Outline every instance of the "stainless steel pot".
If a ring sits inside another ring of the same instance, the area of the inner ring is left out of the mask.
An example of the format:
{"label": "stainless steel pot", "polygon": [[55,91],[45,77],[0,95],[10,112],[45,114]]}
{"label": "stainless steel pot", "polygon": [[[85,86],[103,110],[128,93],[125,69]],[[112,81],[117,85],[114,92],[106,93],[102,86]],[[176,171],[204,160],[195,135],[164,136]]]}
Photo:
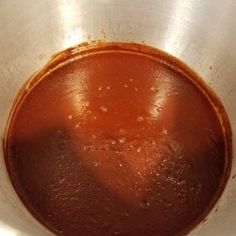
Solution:
{"label": "stainless steel pot", "polygon": [[[213,89],[223,102],[231,122],[233,134],[233,147],[236,143],[236,107],[236,0],[136,0],[132,1],[120,0],[43,0],[39,1],[33,0],[0,0],[0,135],[3,136],[7,118],[17,92],[31,75],[48,61],[51,55],[63,49],[85,41],[97,39],[105,39],[109,41],[128,41],[143,42],[166,51],[179,58],[195,70]],[[4,163],[1,142],[0,147],[0,236],[41,236],[52,235],[49,231],[39,224],[26,210],[16,195],[8,179]],[[200,224],[190,235],[201,236],[236,236],[236,230],[236,179],[233,178],[236,172],[236,164],[233,160],[233,166],[231,176],[223,195],[204,223]]]}

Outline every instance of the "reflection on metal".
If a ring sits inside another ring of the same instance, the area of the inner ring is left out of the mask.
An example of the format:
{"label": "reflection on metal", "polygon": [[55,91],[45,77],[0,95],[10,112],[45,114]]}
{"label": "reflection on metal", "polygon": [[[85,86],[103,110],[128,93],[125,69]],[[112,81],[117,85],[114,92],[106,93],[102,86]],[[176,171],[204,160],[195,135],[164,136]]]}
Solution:
{"label": "reflection on metal", "polygon": [[[189,30],[185,23],[185,19],[191,19],[193,15],[193,8],[194,0],[175,0],[177,1],[173,1],[173,3],[171,7],[172,8],[172,12],[169,18],[167,30],[166,32],[164,45],[163,49],[168,52],[170,53],[174,53],[175,49],[178,44],[180,40],[184,39],[187,34],[189,34]],[[184,50],[183,46],[180,49]]]}
{"label": "reflection on metal", "polygon": [[[82,41],[83,37],[83,31],[80,25],[81,23],[81,17],[82,15],[81,8],[78,8],[77,3],[74,1],[69,2],[65,0],[62,0],[58,6],[59,11],[58,20],[58,25],[59,23],[61,29],[64,34],[64,39],[62,42],[62,48],[67,48],[73,45],[75,45]],[[71,30],[71,26],[74,26],[75,28],[73,32]]]}
{"label": "reflection on metal", "polygon": [[17,233],[18,232],[9,227],[5,225],[0,224],[0,235],[3,236],[19,236],[19,234]]}

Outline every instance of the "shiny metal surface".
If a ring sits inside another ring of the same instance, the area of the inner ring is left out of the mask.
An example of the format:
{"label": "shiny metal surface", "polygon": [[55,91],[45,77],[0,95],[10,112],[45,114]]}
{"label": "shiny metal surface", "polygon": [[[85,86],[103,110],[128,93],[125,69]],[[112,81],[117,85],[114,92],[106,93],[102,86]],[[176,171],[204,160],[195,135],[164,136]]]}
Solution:
{"label": "shiny metal surface", "polygon": [[[0,124],[0,134],[2,138],[11,106],[18,91],[26,80],[37,70],[47,62],[51,55],[63,49],[85,41],[97,39],[104,39],[108,41],[129,41],[142,42],[162,49],[181,59],[198,73],[213,89],[221,99],[230,117],[233,134],[233,147],[236,143],[236,111],[235,107],[236,95],[236,0],[230,0],[136,0],[132,1],[118,0],[45,0],[38,1],[31,0],[0,0]],[[9,182],[6,172],[3,159],[2,146],[0,146],[0,235],[7,236],[45,236],[51,234],[33,218],[23,206],[14,192]],[[190,235],[201,236],[236,236],[236,219],[236,179],[231,178],[236,174],[236,163],[234,162],[230,180],[224,193],[217,205],[218,212],[213,209],[206,222],[199,225]]]}

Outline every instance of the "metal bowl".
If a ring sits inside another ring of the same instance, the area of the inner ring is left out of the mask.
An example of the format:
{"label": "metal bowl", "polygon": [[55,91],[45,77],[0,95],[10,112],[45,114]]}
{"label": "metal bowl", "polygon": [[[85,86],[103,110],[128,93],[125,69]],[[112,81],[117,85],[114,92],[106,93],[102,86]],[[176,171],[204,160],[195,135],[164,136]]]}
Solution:
{"label": "metal bowl", "polygon": [[[57,52],[85,41],[91,40],[104,39],[108,41],[121,41],[144,42],[149,45],[160,48],[179,58],[199,74],[221,99],[230,118],[233,135],[233,147],[236,143],[236,111],[235,107],[236,93],[236,0],[230,0],[137,0],[132,1],[120,0],[47,0],[36,1],[28,0],[0,0],[0,7],[0,135],[3,136],[9,112],[18,91],[29,77],[49,60],[50,56]],[[44,236],[52,234],[32,217],[24,207],[14,191],[9,181],[4,162],[1,141],[0,152],[0,235],[7,236]],[[215,207],[208,216],[206,221],[195,228],[189,235],[202,236],[236,236],[236,219],[236,178],[234,179],[236,171],[236,164],[233,159],[232,172],[224,193]]]}

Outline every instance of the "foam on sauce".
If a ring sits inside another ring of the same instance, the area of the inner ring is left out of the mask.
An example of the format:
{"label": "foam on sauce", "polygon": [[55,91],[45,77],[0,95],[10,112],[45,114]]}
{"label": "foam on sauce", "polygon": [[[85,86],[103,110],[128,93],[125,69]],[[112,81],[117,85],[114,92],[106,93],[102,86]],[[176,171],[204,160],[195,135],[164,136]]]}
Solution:
{"label": "foam on sauce", "polygon": [[125,43],[111,43],[81,48],[69,49],[57,55],[49,65],[32,79],[21,93],[13,109],[5,141],[5,158],[12,184],[25,205],[38,220],[58,235],[70,235],[97,236],[114,235],[137,236],[166,236],[181,235],[201,221],[214,204],[222,191],[230,169],[230,132],[228,120],[219,102],[193,72],[177,60],[156,49],[141,45]]}

